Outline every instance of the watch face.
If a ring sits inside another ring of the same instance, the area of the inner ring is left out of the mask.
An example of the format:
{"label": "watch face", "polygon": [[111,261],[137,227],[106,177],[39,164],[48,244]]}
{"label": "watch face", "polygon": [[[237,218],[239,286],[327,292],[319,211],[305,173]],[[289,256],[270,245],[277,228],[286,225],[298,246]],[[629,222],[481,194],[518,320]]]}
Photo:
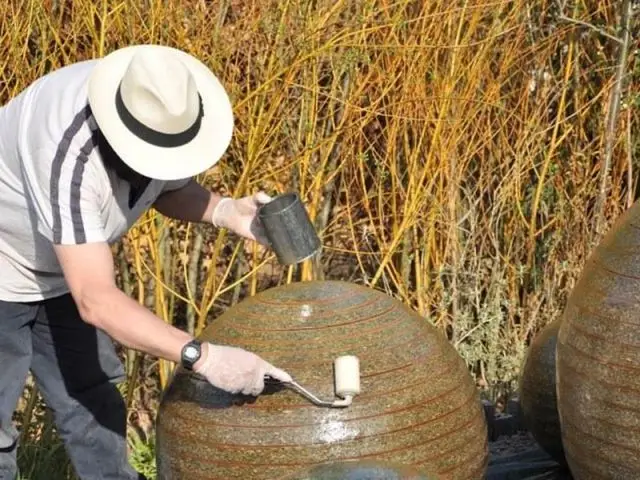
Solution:
{"label": "watch face", "polygon": [[185,349],[185,357],[187,357],[189,359],[193,359],[197,358],[198,354],[198,350],[194,347],[192,346],[190,346]]}

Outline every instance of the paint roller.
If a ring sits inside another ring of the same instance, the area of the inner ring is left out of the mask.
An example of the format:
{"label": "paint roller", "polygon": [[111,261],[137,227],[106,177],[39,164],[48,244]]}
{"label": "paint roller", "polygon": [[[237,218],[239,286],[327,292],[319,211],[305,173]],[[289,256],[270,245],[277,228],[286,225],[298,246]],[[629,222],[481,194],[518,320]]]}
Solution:
{"label": "paint roller", "polygon": [[351,405],[354,397],[360,393],[360,370],[359,359],[353,355],[345,355],[336,358],[334,362],[334,376],[335,394],[341,399],[327,400],[322,400],[294,380],[290,382],[281,382],[268,376],[265,379],[266,382],[273,383],[275,382],[287,386],[310,401],[317,406],[335,408],[343,408]]}

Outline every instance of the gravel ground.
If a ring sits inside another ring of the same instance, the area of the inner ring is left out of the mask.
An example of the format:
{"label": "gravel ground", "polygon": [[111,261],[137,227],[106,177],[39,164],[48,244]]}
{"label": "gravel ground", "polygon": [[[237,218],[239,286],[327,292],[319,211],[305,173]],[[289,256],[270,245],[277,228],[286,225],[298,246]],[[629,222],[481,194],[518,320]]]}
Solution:
{"label": "gravel ground", "polygon": [[533,437],[526,429],[521,419],[519,401],[515,398],[508,402],[501,412],[496,412],[496,406],[487,401],[483,401],[488,428],[490,457],[486,480],[571,480],[571,475],[542,450]]}
{"label": "gravel ground", "polygon": [[489,446],[491,458],[502,458],[528,452],[538,452],[540,448],[531,433],[522,431],[524,432],[517,432],[511,435],[502,435],[495,440],[490,442]]}

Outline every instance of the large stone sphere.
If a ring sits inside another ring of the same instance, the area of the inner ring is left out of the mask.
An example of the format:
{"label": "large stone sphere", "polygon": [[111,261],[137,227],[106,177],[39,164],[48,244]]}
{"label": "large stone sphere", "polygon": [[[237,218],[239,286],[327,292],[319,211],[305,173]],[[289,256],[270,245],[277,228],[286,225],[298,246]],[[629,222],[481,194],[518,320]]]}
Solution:
{"label": "large stone sphere", "polygon": [[622,215],[589,257],[568,300],[558,335],[557,354],[558,402],[564,449],[571,472],[576,479],[640,479],[640,204],[636,203]]}
{"label": "large stone sphere", "polygon": [[546,325],[534,338],[528,350],[523,367],[519,390],[523,419],[526,426],[543,450],[561,465],[566,466],[562,441],[556,391],[556,352],[557,336],[561,321],[558,319]]}
{"label": "large stone sphere", "polygon": [[422,468],[444,479],[483,479],[488,459],[487,430],[480,399],[465,363],[443,335],[418,314],[390,296],[365,287],[338,281],[296,283],[270,289],[245,299],[228,310],[207,327],[199,338],[210,342],[241,347],[256,353],[276,366],[285,369],[303,386],[323,399],[334,399],[333,361],[341,355],[355,355],[360,359],[361,391],[349,408],[329,408],[316,406],[290,389],[269,388],[257,398],[229,394],[211,386],[190,372],[179,368],[164,392],[157,418],[157,464],[159,479],[219,478],[260,480],[282,478],[312,466],[332,462],[369,459]]}
{"label": "large stone sphere", "polygon": [[329,463],[310,467],[285,478],[284,480],[437,480],[437,477],[430,474],[418,468],[384,462],[373,460],[354,460],[335,463]]}

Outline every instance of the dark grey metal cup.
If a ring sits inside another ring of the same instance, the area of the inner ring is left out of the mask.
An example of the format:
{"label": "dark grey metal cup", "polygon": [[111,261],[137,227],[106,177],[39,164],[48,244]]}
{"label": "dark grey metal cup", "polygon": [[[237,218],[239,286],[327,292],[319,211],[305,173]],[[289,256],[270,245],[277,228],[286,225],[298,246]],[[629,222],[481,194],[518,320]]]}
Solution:
{"label": "dark grey metal cup", "polygon": [[258,216],[264,228],[266,236],[280,264],[285,265],[291,265],[299,263],[311,257],[321,249],[321,242],[306,210],[297,193],[286,193],[276,197],[268,203],[261,206],[258,211]]}

